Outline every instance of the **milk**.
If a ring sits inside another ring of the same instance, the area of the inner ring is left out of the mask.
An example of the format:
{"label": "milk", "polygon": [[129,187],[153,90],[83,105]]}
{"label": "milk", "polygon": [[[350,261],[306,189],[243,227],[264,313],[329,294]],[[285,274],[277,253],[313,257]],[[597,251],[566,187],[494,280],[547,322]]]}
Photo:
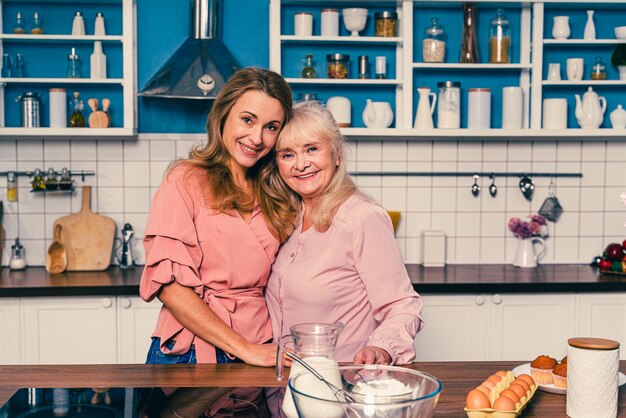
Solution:
{"label": "milk", "polygon": [[[303,371],[307,374],[297,379],[296,384],[296,388],[301,389],[303,393],[323,399],[335,400],[336,398],[332,391],[327,385],[305,369],[302,365],[294,361],[291,368],[290,376],[295,376]],[[343,416],[343,408],[339,406],[324,403],[309,399],[305,399],[300,405],[302,412],[305,417],[336,418]],[[321,357],[314,356],[303,358],[305,362],[321,374],[325,379],[339,388],[342,386],[338,366],[336,362],[327,358]],[[288,418],[298,418],[298,416],[290,388],[288,386],[283,401],[282,410]]]}

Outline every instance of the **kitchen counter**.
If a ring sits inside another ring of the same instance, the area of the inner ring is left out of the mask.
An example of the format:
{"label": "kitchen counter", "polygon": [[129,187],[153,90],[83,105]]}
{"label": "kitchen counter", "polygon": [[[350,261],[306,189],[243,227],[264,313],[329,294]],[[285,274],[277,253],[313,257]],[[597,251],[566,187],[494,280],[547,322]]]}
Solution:
{"label": "kitchen counter", "polygon": [[[614,275],[598,275],[595,268],[582,264],[563,265],[557,264],[545,264],[533,269],[520,269],[508,264],[498,265],[449,265],[444,268],[425,268],[417,264],[407,264],[407,270],[416,291],[426,294],[431,293],[487,293],[506,292],[517,293],[562,292],[595,292],[626,291],[626,276]],[[59,274],[48,274],[43,267],[31,267],[21,271],[12,271],[5,267],[0,270],[0,297],[59,296],[74,296],[138,295],[138,288],[143,267],[138,267],[131,270],[124,270],[114,267],[102,272],[70,272]]]}
{"label": "kitchen counter", "polygon": [[[0,366],[0,406],[7,401],[17,388],[28,387],[50,388],[55,387],[83,388],[100,387],[180,387],[184,388],[201,387],[276,387],[285,385],[287,381],[277,382],[274,377],[274,369],[248,366],[243,364],[217,365],[100,365],[30,366]],[[512,370],[520,362],[424,362],[413,364],[409,367],[435,375],[442,381],[443,389],[435,413],[435,417],[464,417],[465,398],[468,392],[497,370]],[[523,413],[523,417],[548,417],[552,418],[565,417],[565,396],[537,391]],[[618,417],[626,417],[626,386],[622,386],[619,391],[619,401]],[[626,371],[626,362],[622,361],[619,366],[622,372]]]}

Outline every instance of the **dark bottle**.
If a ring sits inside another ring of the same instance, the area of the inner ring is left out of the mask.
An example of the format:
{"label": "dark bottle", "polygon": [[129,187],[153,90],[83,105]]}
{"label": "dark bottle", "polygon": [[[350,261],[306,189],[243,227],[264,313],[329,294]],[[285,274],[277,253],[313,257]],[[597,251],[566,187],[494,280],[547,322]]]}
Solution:
{"label": "dark bottle", "polygon": [[463,24],[461,46],[461,50],[459,62],[462,63],[479,63],[479,57],[477,40],[476,29],[475,5],[471,3],[463,3],[463,9],[464,15],[463,20]]}
{"label": "dark bottle", "polygon": [[317,78],[317,73],[313,66],[313,55],[311,54],[307,54],[305,60],[304,66],[301,73],[301,77],[304,78]]}
{"label": "dark bottle", "polygon": [[83,101],[79,97],[79,92],[74,92],[74,101],[73,105],[74,109],[70,117],[69,122],[69,127],[85,127],[85,119],[81,112],[84,108]]}

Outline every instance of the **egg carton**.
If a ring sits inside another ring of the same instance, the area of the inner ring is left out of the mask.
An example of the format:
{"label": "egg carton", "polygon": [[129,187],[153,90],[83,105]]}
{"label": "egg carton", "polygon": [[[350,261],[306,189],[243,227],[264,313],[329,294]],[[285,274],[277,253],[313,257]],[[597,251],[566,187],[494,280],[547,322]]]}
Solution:
{"label": "egg carton", "polygon": [[[463,408],[469,418],[514,418],[519,416],[537,390],[537,384],[531,386],[526,395],[522,397],[516,405],[516,409],[513,411],[504,411],[491,408],[477,409],[473,409]],[[516,379],[512,371],[507,371],[505,376],[490,392],[489,398],[491,405],[497,399],[502,391],[510,386],[510,384]]]}

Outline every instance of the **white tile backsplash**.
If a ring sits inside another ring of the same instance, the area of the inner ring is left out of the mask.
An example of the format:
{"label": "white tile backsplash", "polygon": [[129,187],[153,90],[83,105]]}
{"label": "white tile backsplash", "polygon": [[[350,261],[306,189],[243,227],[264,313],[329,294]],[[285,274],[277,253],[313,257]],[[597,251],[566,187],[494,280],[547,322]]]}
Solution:
{"label": "white tile backsplash", "polygon": [[[361,171],[444,171],[583,172],[583,178],[555,178],[555,191],[565,211],[558,223],[550,223],[550,234],[546,241],[548,249],[543,262],[588,262],[610,242],[621,241],[626,234],[626,210],[618,196],[626,191],[626,143],[565,141],[543,142],[514,141],[506,142],[404,141],[403,140],[350,142],[350,169]],[[496,177],[497,195],[495,199],[488,194],[489,176],[479,178],[481,189],[478,199],[470,194],[473,177],[399,176],[354,177],[359,188],[389,209],[403,211],[397,237],[399,246],[406,262],[420,262],[421,230],[443,230],[447,236],[447,263],[511,263],[517,248],[517,241],[508,230],[507,223],[511,216],[522,217],[538,209],[548,195],[550,177],[533,177],[536,187],[532,202],[525,200],[518,187],[519,177]],[[114,218],[119,231],[126,221],[135,229],[135,255],[138,262],[145,261],[141,243],[151,201],[171,160],[177,157],[187,157],[190,148],[199,141],[158,138],[133,141],[97,140],[50,141],[32,140],[0,141],[0,170],[60,169],[64,164],[73,170],[94,170],[97,175],[85,177],[85,183],[93,186],[91,202],[93,210]],[[80,211],[82,180],[76,176],[77,189],[72,196],[31,194],[28,177],[19,177],[19,202],[5,202],[4,226],[6,233],[5,250],[18,235],[27,249],[27,262],[32,265],[44,265],[46,250],[52,236],[52,224],[57,218]],[[0,178],[0,199],[6,200],[6,182]]]}

